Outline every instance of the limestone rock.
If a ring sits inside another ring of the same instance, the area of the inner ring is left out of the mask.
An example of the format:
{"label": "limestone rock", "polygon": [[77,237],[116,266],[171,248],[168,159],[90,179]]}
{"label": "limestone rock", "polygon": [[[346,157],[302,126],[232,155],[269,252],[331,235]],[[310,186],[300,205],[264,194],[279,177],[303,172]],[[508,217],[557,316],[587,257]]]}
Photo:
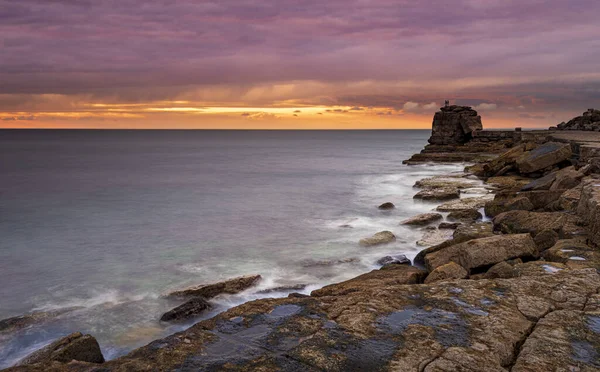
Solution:
{"label": "limestone rock", "polygon": [[483,165],[482,172],[475,173],[476,175],[481,176],[493,176],[497,174],[503,169],[507,167],[512,168],[516,164],[516,160],[525,153],[525,144],[519,144],[490,161]]}
{"label": "limestone rock", "polygon": [[521,257],[528,258],[537,257],[538,253],[537,248],[533,240],[529,234],[519,234],[515,235],[501,235],[471,240],[466,242],[454,245],[426,255],[424,260],[427,268],[431,271],[440,266],[453,261],[469,271],[478,268],[493,265],[506,260]]}
{"label": "limestone rock", "polygon": [[442,219],[443,217],[441,214],[437,213],[424,213],[426,214],[422,214],[412,217],[401,222],[402,225],[421,226],[426,225],[431,223]]}
{"label": "limestone rock", "polygon": [[392,264],[411,265],[411,261],[404,255],[397,255],[393,256],[387,256],[383,257],[377,261],[378,266],[379,265],[384,266]]}
{"label": "limestone rock", "polygon": [[556,178],[556,172],[552,172],[540,178],[535,179],[522,187],[521,191],[548,190],[549,190]]}
{"label": "limestone rock", "polygon": [[572,119],[568,122],[564,122],[557,125],[555,129],[562,130],[571,130],[592,131],[596,131],[600,130],[600,110],[593,109],[589,109],[581,115]]}
{"label": "limestone rock", "polygon": [[444,175],[431,177],[422,179],[416,182],[413,187],[417,188],[426,189],[436,189],[440,188],[442,189],[446,188],[461,189],[469,188],[478,185],[476,181],[469,180],[465,178],[465,174],[460,174],[458,175]]}
{"label": "limestone rock", "polygon": [[483,208],[486,202],[493,199],[493,195],[488,195],[480,197],[463,198],[442,204],[435,209],[441,212],[450,212],[462,210]]}
{"label": "limestone rock", "polygon": [[395,206],[394,204],[390,202],[388,202],[381,204],[378,208],[378,209],[383,210],[390,210],[395,208]]}
{"label": "limestone rock", "polygon": [[593,268],[600,269],[600,251],[587,245],[577,239],[563,239],[558,241],[553,246],[545,251],[542,255],[545,260],[553,262],[557,262],[565,264],[567,267],[575,269],[580,268]]}
{"label": "limestone rock", "polygon": [[257,284],[262,278],[260,275],[249,275],[235,278],[211,284],[208,284],[192,287],[182,290],[175,291],[168,294],[169,297],[176,297],[180,298],[193,297],[202,297],[206,299],[209,299],[221,294],[235,294],[243,291]]}
{"label": "limestone rock", "polygon": [[574,166],[570,166],[556,172],[555,180],[551,186],[549,190],[564,190],[569,189],[575,187],[580,183],[584,176],[584,173],[576,170]]}
{"label": "limestone rock", "polygon": [[518,196],[507,200],[501,199],[497,199],[490,201],[486,202],[484,209],[486,216],[490,217],[494,217],[501,213],[508,212],[506,211],[521,210],[530,211],[534,209],[533,205],[527,197],[522,196]]}
{"label": "limestone rock", "polygon": [[454,230],[458,228],[461,224],[460,222],[443,222],[438,225],[439,230],[440,229],[450,229]]}
{"label": "limestone rock", "polygon": [[463,267],[453,262],[449,263],[438,267],[429,274],[423,283],[428,284],[440,281],[444,281],[456,279],[463,279],[468,277],[468,272]]}
{"label": "limestone rock", "polygon": [[433,229],[429,230],[426,230],[421,239],[415,243],[419,246],[431,246],[439,244],[452,238],[453,234],[452,230],[444,229],[436,229],[432,225]]}
{"label": "limestone rock", "polygon": [[376,246],[377,245],[387,244],[392,242],[396,240],[395,236],[392,232],[388,231],[383,231],[375,234],[371,237],[362,239],[359,242],[360,245],[364,247]]}
{"label": "limestone rock", "polygon": [[497,177],[491,177],[486,180],[486,184],[488,184],[501,190],[511,190],[518,191],[523,187],[531,182],[531,179],[518,176],[501,176]]}
{"label": "limestone rock", "polygon": [[555,245],[555,244],[559,238],[559,236],[557,232],[551,229],[545,229],[540,232],[535,236],[534,240],[537,246],[539,251],[541,252]]}
{"label": "limestone rock", "polygon": [[[233,308],[213,318],[201,322],[184,331],[154,342],[104,365],[105,370],[125,371],[168,370],[224,370],[233,368],[241,370],[364,371],[392,370],[403,371],[505,371],[510,369],[524,371],[569,370],[570,364],[584,371],[595,370],[596,360],[574,352],[571,341],[578,342],[584,352],[590,350],[585,341],[595,346],[599,343],[594,332],[596,320],[581,312],[589,298],[597,294],[600,287],[600,275],[594,270],[565,270],[554,273],[495,280],[458,280],[419,285],[401,284],[390,278],[371,279],[371,285],[356,283],[348,291],[332,289],[317,297],[270,299],[257,300]],[[551,332],[537,343],[532,342],[545,330]],[[398,270],[377,270],[385,274],[396,274]],[[553,311],[541,318],[546,309]],[[577,313],[571,316],[561,311]],[[401,270],[408,267],[396,265]]]}
{"label": "limestone rock", "polygon": [[414,195],[413,199],[430,200],[435,200],[440,201],[447,200],[456,199],[460,197],[460,193],[457,188],[449,187],[440,188],[426,189],[420,191]]}
{"label": "limestone rock", "polygon": [[21,360],[17,365],[44,364],[48,364],[53,362],[68,363],[73,360],[92,363],[103,363],[104,359],[98,343],[96,339],[90,335],[86,335],[76,332],[64,337],[33,353]]}
{"label": "limestone rock", "polygon": [[163,314],[160,320],[166,322],[187,320],[188,319],[198,316],[211,307],[209,303],[201,297],[197,297],[192,299],[177,307]]}
{"label": "limestone rock", "polygon": [[461,225],[453,232],[453,239],[457,242],[463,242],[474,239],[492,236],[494,235],[493,230],[493,226],[491,222],[478,222],[480,223],[466,224]]}
{"label": "limestone rock", "polygon": [[432,127],[432,134],[429,140],[430,144],[444,145],[449,144],[462,144],[469,141],[472,138],[473,132],[483,129],[481,118],[476,111],[466,106],[450,106],[448,107],[442,107],[434,116]]}
{"label": "limestone rock", "polygon": [[493,219],[494,231],[500,231],[506,234],[529,233],[535,236],[540,232],[547,229],[551,229],[559,233],[565,224],[566,220],[566,216],[562,213],[554,212],[540,212],[518,211],[510,211],[499,214]]}
{"label": "limestone rock", "polygon": [[550,304],[549,308],[544,310],[549,313],[539,320],[531,333],[522,346],[516,362],[511,370],[512,372],[539,371],[600,371],[600,362],[597,349],[600,344],[600,331],[598,327],[600,316],[600,312],[586,312],[574,310],[561,310],[550,312]]}
{"label": "limestone rock", "polygon": [[527,174],[542,170],[567,160],[572,156],[571,146],[569,144],[554,142],[547,142],[533,150],[522,155],[517,159],[516,163],[520,173],[523,174]]}
{"label": "limestone rock", "polygon": [[461,210],[450,212],[447,217],[448,220],[452,221],[475,222],[483,217],[479,211],[475,209],[467,209],[465,210]]}
{"label": "limestone rock", "polygon": [[534,209],[546,209],[552,204],[558,200],[564,191],[562,190],[536,190],[532,191],[528,191],[519,193],[519,196],[527,198],[531,203]]}
{"label": "limestone rock", "polygon": [[385,269],[375,270],[346,281],[326,286],[311,293],[312,297],[334,296],[345,295],[353,292],[365,290],[365,289],[378,287],[382,288],[389,285],[410,284],[418,284],[423,282],[427,274],[424,270],[412,266],[404,265],[391,265]]}
{"label": "limestone rock", "polygon": [[564,191],[561,195],[558,200],[558,204],[557,206],[559,210],[563,210],[572,211],[576,210],[578,204],[581,198],[582,188],[580,187],[577,187]]}

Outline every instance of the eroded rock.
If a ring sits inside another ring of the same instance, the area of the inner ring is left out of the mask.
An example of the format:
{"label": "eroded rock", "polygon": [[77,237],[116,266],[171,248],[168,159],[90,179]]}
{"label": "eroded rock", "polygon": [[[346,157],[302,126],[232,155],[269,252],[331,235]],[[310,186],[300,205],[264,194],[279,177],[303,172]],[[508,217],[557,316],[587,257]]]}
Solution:
{"label": "eroded rock", "polygon": [[513,235],[501,235],[471,240],[466,242],[447,247],[426,255],[424,261],[427,268],[431,271],[442,265],[453,261],[469,271],[475,269],[493,265],[503,261],[515,258],[533,258],[538,256],[538,252],[535,243],[529,234],[517,234]]}
{"label": "eroded rock", "polygon": [[444,217],[438,213],[424,213],[426,214],[421,214],[410,218],[403,221],[399,224],[406,225],[417,226],[421,226],[429,224],[442,219]]}
{"label": "eroded rock", "polygon": [[516,163],[520,173],[525,174],[533,173],[560,163],[569,159],[572,155],[571,146],[567,143],[551,142],[547,142],[522,155],[516,160]]}
{"label": "eroded rock", "polygon": [[178,321],[186,320],[200,315],[211,307],[209,303],[205,299],[201,297],[197,297],[192,299],[177,307],[163,314],[160,320],[165,322]]}
{"label": "eroded rock", "polygon": [[376,246],[377,245],[387,244],[392,242],[396,240],[395,236],[392,232],[388,231],[383,231],[375,234],[371,237],[362,239],[359,242],[360,245],[364,247]]}
{"label": "eroded rock", "polygon": [[561,230],[567,219],[563,213],[553,212],[540,212],[518,211],[510,211],[499,214],[493,219],[494,230],[500,231],[506,234],[531,233],[534,236],[543,230],[550,229],[560,233]]}
{"label": "eroded rock", "polygon": [[395,208],[395,206],[394,204],[390,202],[388,202],[381,204],[378,208],[378,209],[383,210],[390,210]]}
{"label": "eroded rock", "polygon": [[208,284],[192,287],[182,290],[175,291],[168,294],[169,297],[176,297],[180,298],[193,297],[202,297],[206,299],[209,299],[221,294],[235,294],[243,291],[257,284],[262,278],[260,275],[249,275],[226,280],[218,283]]}
{"label": "eroded rock", "polygon": [[459,265],[453,262],[448,263],[438,267],[429,274],[423,283],[428,284],[440,281],[444,281],[456,279],[463,279],[468,277],[468,271]]}
{"label": "eroded rock", "polygon": [[467,210],[462,210],[450,212],[447,217],[448,220],[452,221],[475,222],[483,217],[479,211],[475,209],[465,209]]}
{"label": "eroded rock", "polygon": [[104,359],[98,343],[95,338],[90,335],[86,335],[76,332],[60,339],[26,357],[17,364],[20,365],[43,364],[49,364],[53,362],[68,363],[73,360],[92,363],[103,363]]}

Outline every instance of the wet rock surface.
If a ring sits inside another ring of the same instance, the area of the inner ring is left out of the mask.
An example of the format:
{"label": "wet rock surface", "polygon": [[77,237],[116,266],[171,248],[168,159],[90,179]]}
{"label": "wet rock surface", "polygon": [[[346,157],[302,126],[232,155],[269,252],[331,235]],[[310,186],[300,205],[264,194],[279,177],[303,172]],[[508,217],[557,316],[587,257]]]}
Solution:
{"label": "wet rock surface", "polygon": [[94,337],[77,332],[64,337],[33,353],[26,357],[17,364],[22,365],[41,364],[43,365],[55,362],[67,363],[73,360],[92,363],[103,363],[104,359],[98,343]]}
{"label": "wet rock surface", "polygon": [[[123,357],[106,363],[100,367],[88,364],[70,364],[60,368],[73,371],[220,370],[348,371],[353,370],[383,371],[392,370],[411,371],[426,370],[504,371],[513,367],[522,370],[540,370],[524,368],[542,358],[543,366],[594,366],[595,360],[589,345],[579,348],[579,354],[573,352],[572,343],[583,342],[597,346],[595,312],[582,313],[585,302],[600,289],[600,277],[596,271],[587,269],[492,280],[457,280],[426,285],[404,284],[390,280],[381,281],[376,285],[356,285],[351,293],[339,289],[325,291],[306,298],[271,299],[254,301],[234,308],[211,319],[199,323],[187,330],[154,342]],[[554,340],[552,353],[548,355],[549,345],[537,340],[545,340],[553,325],[567,336]],[[396,271],[377,270],[388,274]]]}
{"label": "wet rock surface", "polygon": [[362,239],[359,241],[359,245],[366,247],[374,246],[378,245],[387,244],[392,242],[396,240],[395,236],[392,232],[388,231],[383,231],[375,234],[371,237]]}
{"label": "wet rock surface", "polygon": [[404,225],[421,226],[427,225],[434,222],[442,219],[444,217],[438,213],[424,213],[426,214],[421,214],[410,218],[403,221],[400,224]]}
{"label": "wet rock surface", "polygon": [[471,270],[483,267],[487,267],[509,259],[518,258],[534,258],[538,256],[538,251],[534,241],[529,234],[519,234],[515,235],[501,235],[477,239],[472,240],[447,247],[426,255],[424,259],[425,265],[431,272],[440,266],[453,262],[461,266],[467,270]]}
{"label": "wet rock surface", "polygon": [[387,256],[383,257],[376,262],[377,264],[382,266],[394,264],[403,265],[410,265],[411,263],[410,259],[409,259],[404,255],[395,255],[393,256]]}
{"label": "wet rock surface", "polygon": [[390,202],[388,202],[381,204],[378,208],[378,209],[383,210],[390,210],[395,208],[395,206],[394,204]]}
{"label": "wet rock surface", "polygon": [[210,309],[210,305],[205,299],[201,297],[197,297],[192,299],[162,315],[160,320],[165,322],[178,321],[186,320],[200,315],[206,310]]}
{"label": "wet rock surface", "polygon": [[207,284],[176,291],[169,293],[168,296],[178,298],[201,297],[209,299],[221,294],[235,294],[247,289],[257,284],[262,278],[260,275],[250,275],[235,278],[212,284]]}

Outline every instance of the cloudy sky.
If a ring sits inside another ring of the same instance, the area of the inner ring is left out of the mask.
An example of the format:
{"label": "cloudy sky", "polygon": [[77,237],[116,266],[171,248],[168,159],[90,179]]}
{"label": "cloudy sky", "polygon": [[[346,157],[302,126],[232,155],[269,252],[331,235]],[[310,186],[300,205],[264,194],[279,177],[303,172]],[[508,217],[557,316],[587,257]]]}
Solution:
{"label": "cloudy sky", "polygon": [[568,119],[592,107],[600,107],[600,0],[262,0],[231,0],[209,1],[183,0],[0,0],[0,127],[169,128],[430,128],[432,115],[446,98],[454,103],[471,105],[480,111],[485,127],[546,127]]}

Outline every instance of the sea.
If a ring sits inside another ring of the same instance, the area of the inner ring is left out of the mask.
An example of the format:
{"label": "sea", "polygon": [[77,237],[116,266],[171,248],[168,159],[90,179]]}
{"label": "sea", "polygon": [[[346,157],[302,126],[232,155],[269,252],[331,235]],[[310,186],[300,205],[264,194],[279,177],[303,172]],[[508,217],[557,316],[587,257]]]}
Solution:
{"label": "sea", "polygon": [[[463,164],[404,166],[401,162],[422,149],[431,131],[425,130],[365,131],[178,131],[76,130],[1,130],[0,141],[0,320],[34,312],[53,312],[57,314],[14,331],[0,330],[0,368],[11,366],[26,355],[60,337],[78,331],[96,336],[105,357],[110,360],[159,338],[185,329],[198,321],[245,302],[263,297],[285,297],[291,292],[309,293],[313,290],[378,268],[376,261],[386,255],[403,254],[412,259],[422,247],[416,245],[424,230],[400,225],[400,220],[432,210],[436,205],[413,200],[415,181],[429,176],[462,171]],[[162,296],[168,291],[249,274],[261,274],[262,282],[241,294],[215,297],[213,310],[190,322],[171,324],[158,321],[163,313],[180,304]],[[398,238],[393,244],[367,248],[359,246],[358,241],[382,230],[391,230]],[[389,201],[397,205],[393,211],[380,211],[376,206]],[[263,292],[280,286],[306,286],[302,289]]]}

